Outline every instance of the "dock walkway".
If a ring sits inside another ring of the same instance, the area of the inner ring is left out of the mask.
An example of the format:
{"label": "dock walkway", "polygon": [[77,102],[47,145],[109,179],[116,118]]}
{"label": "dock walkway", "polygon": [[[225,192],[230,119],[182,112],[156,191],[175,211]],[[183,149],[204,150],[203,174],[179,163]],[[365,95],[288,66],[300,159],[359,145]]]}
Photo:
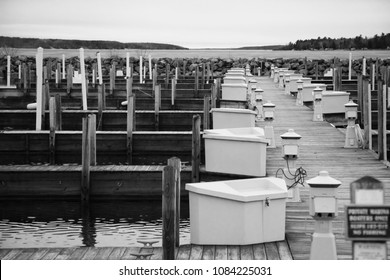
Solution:
{"label": "dock walkway", "polygon": [[[284,168],[286,164],[282,158],[281,141],[280,135],[292,129],[302,137],[299,143],[299,155],[295,167],[301,167],[307,171],[307,179],[316,177],[319,171],[324,170],[328,171],[330,176],[342,182],[338,190],[338,216],[333,223],[333,230],[336,237],[337,254],[339,259],[351,259],[352,253],[352,246],[350,241],[345,240],[344,233],[344,205],[350,204],[350,183],[366,175],[372,176],[384,183],[385,187],[385,203],[390,203],[390,169],[382,162],[378,160],[373,152],[369,150],[344,148],[345,136],[342,131],[325,121],[321,122],[312,122],[313,110],[306,106],[297,106],[295,97],[285,94],[283,89],[279,89],[270,78],[264,76],[261,80],[264,102],[271,101],[276,105],[275,112],[275,119],[273,124],[277,149],[267,149],[267,176],[274,176],[279,168]],[[304,187],[300,187],[301,198],[302,202],[288,202],[286,217],[286,236],[294,259],[308,259],[310,252],[311,236],[314,230],[314,222],[309,213],[309,188],[305,182]],[[259,121],[259,127],[264,125]]]}
{"label": "dock walkway", "polygon": [[[267,176],[274,176],[279,168],[285,167],[285,162],[282,158],[281,143],[280,135],[286,132],[291,128],[297,133],[301,135],[299,155],[296,166],[306,170],[308,179],[316,177],[319,171],[324,170],[328,171],[330,176],[342,182],[338,190],[338,217],[334,220],[333,227],[336,238],[337,253],[339,259],[351,259],[352,251],[351,242],[346,240],[344,236],[344,206],[350,202],[350,183],[366,175],[371,175],[385,184],[385,203],[390,203],[390,171],[385,164],[377,159],[372,151],[360,149],[344,149],[345,135],[338,129],[327,122],[312,122],[313,111],[308,107],[295,105],[295,97],[285,94],[283,90],[278,88],[269,77],[261,77],[261,86],[264,90],[263,101],[271,101],[276,105],[275,120],[273,124],[277,148],[267,148]],[[307,184],[300,188],[302,202],[288,202],[286,218],[286,241],[245,246],[208,246],[186,245],[181,246],[177,252],[177,259],[309,259],[311,236],[314,230],[314,223],[312,218],[309,214],[309,207],[308,203],[309,191]],[[157,259],[162,259],[162,249],[128,248],[90,248],[82,247],[63,249],[59,248],[37,249],[0,249],[0,259],[135,259],[134,253],[154,253],[148,258]],[[258,126],[262,127],[264,123],[259,121]]]}

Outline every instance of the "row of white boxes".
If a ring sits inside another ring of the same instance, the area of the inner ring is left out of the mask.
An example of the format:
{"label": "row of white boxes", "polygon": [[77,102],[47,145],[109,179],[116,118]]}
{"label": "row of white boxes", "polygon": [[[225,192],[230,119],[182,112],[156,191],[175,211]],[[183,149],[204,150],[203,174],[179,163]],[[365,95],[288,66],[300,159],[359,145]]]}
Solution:
{"label": "row of white boxes", "polygon": [[349,93],[344,91],[326,91],[326,84],[312,84],[311,78],[305,78],[300,74],[296,74],[295,71],[283,68],[271,67],[271,76],[274,80],[274,82],[278,84],[280,88],[285,88],[285,92],[288,94],[294,94],[298,92],[297,81],[300,80],[303,82],[302,87],[302,91],[301,93],[303,102],[313,102],[313,91],[317,86],[323,90],[322,95],[322,99],[321,103],[322,109],[323,114],[341,113],[345,113],[345,105],[349,100]]}
{"label": "row of white boxes", "polygon": [[[209,245],[242,245],[285,240],[285,213],[287,190],[284,180],[271,177],[260,178],[186,184],[186,188],[189,192],[191,243]],[[211,172],[238,174],[260,177],[266,176],[266,148],[268,141],[265,137],[263,128],[255,127],[256,112],[248,109],[224,108],[213,108],[212,112],[214,129],[204,131],[203,137],[205,141],[205,170]],[[254,93],[250,87],[248,90],[248,77],[243,69],[231,69],[225,77],[222,87],[222,99],[229,100],[248,101],[248,92]]]}

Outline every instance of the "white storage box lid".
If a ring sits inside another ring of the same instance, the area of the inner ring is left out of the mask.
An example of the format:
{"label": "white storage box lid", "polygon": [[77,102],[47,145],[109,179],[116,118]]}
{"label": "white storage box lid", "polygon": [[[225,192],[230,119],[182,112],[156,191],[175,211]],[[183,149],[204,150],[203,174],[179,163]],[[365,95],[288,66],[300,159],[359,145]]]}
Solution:
{"label": "white storage box lid", "polygon": [[294,77],[290,77],[290,81],[294,80],[295,82],[295,80],[297,81],[299,80],[304,81],[308,82],[306,81],[311,81],[312,79],[313,78],[302,77],[296,76],[292,76]]}
{"label": "white storage box lid", "polygon": [[220,129],[204,130],[203,139],[214,139],[225,140],[238,141],[257,142],[264,143],[268,144],[269,140],[265,138],[264,132],[264,128],[254,127],[246,127],[242,128],[238,128]]}
{"label": "white storage box lid", "polygon": [[247,88],[247,84],[245,83],[240,83],[234,84],[224,83],[223,85],[222,83],[222,88],[226,87],[235,88]]}
{"label": "white storage box lid", "polygon": [[213,112],[220,112],[225,113],[223,112],[230,113],[248,114],[252,114],[256,115],[256,112],[252,110],[247,109],[233,108],[214,108],[210,111]]}
{"label": "white storage box lid", "polygon": [[234,75],[236,76],[225,76],[224,81],[227,80],[239,81],[243,81],[244,84],[246,81],[245,77],[244,76],[240,76]]}
{"label": "white storage box lid", "polygon": [[327,85],[325,84],[303,84],[303,88],[310,88],[323,87]]}
{"label": "white storage box lid", "polygon": [[343,91],[324,91],[323,93],[323,97],[324,95],[331,96],[348,96],[350,93]]}
{"label": "white storage box lid", "polygon": [[217,181],[212,182],[194,183],[186,184],[185,190],[195,193],[243,202],[247,202],[258,201],[267,199],[273,199],[286,198],[288,193],[285,180],[273,177],[267,177],[265,178],[243,179],[239,180]]}

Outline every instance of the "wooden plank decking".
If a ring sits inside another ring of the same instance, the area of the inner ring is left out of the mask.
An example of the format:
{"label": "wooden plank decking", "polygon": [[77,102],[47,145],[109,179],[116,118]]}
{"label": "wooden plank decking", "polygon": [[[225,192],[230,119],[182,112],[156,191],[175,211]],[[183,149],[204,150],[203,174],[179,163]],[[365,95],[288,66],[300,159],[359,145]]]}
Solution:
{"label": "wooden plank decking", "polygon": [[[295,105],[295,97],[284,94],[284,90],[280,89],[268,78],[264,77],[261,81],[261,86],[264,91],[263,98],[265,102],[269,100],[276,105],[275,118],[273,124],[277,149],[267,149],[267,176],[274,176],[278,168],[285,167],[285,162],[282,158],[280,135],[292,128],[297,133],[301,135],[299,157],[296,163],[297,167],[303,167],[307,172],[307,179],[316,177],[319,171],[324,170],[328,171],[330,176],[342,182],[338,190],[338,197],[339,213],[333,224],[336,241],[338,259],[351,259],[352,251],[351,242],[344,239],[344,206],[350,202],[350,193],[349,189],[350,183],[366,175],[372,176],[382,181],[385,185],[385,203],[390,203],[390,169],[382,162],[377,159],[372,151],[359,149],[344,149],[345,134],[327,122],[312,122],[313,110],[307,107]],[[302,202],[288,202],[286,217],[286,235],[294,259],[309,259],[311,236],[314,229],[314,222],[309,213],[309,206],[308,202],[309,194],[308,186],[306,182],[300,189]],[[262,127],[264,125],[259,121],[258,126]]]}
{"label": "wooden plank decking", "polygon": [[[80,247],[78,248],[39,248],[17,249],[0,249],[0,259],[5,260],[97,260],[101,259],[110,260],[130,260],[143,259],[142,255],[146,255],[145,259],[162,260],[162,247],[149,248],[139,247]],[[217,245],[218,246],[182,245],[176,251],[176,259],[181,260],[291,260],[292,256],[289,249],[288,243],[284,241],[267,243],[241,246],[235,246],[231,245],[227,246]],[[141,256],[137,258],[137,254]]]}

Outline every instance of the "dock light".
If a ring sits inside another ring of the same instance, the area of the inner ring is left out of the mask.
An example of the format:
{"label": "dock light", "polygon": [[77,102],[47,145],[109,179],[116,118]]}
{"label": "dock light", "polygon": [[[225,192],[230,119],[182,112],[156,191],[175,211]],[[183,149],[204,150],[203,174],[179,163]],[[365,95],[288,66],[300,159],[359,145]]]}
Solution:
{"label": "dock light", "polygon": [[284,74],[284,82],[285,94],[289,94],[290,92],[290,81],[291,77],[290,74]]}
{"label": "dock light", "polygon": [[270,78],[273,79],[274,77],[275,71],[275,67],[272,63],[271,65],[270,68],[271,72],[270,70]]}
{"label": "dock light", "polygon": [[269,140],[269,144],[266,148],[276,148],[275,140],[274,131],[272,124],[272,123],[274,119],[275,103],[274,105],[271,101],[266,102],[268,103],[263,104],[263,109],[264,115],[263,113],[265,123],[264,130],[265,138]]}
{"label": "dock light", "polygon": [[296,101],[296,105],[303,105],[303,98],[302,94],[303,86],[303,81],[300,79],[298,79],[297,84],[297,92],[298,90]]}
{"label": "dock light", "polygon": [[317,86],[313,91],[314,108],[313,121],[323,121],[322,104],[321,105],[322,98],[322,94],[323,90]]}
{"label": "dock light", "polygon": [[310,255],[310,259],[315,260],[337,260],[337,255],[335,237],[332,231],[332,220],[338,215],[337,204],[337,189],[341,184],[341,182],[329,176],[328,171],[320,171],[318,176],[307,181],[310,188],[309,205],[309,213],[313,218],[315,222],[315,227],[312,239]]}
{"label": "dock light", "polygon": [[263,95],[262,95],[264,91],[260,88],[256,88],[254,92],[255,92],[256,105],[257,113],[257,119],[258,121],[262,121],[264,116],[263,115]]}
{"label": "dock light", "polygon": [[346,132],[346,136],[344,148],[358,148],[358,139],[356,131],[357,127],[356,126],[355,121],[357,118],[357,109],[358,105],[351,100],[349,102],[345,104],[345,119],[346,117],[348,123]]}
{"label": "dock light", "polygon": [[299,141],[301,138],[300,134],[295,133],[293,129],[289,129],[288,132],[281,135],[282,141],[282,151],[283,157],[286,162],[286,168],[281,169],[283,174],[283,178],[286,183],[288,187],[288,201],[293,202],[301,202],[300,193],[298,184],[303,184],[304,178],[306,175],[306,171],[301,168],[297,169],[296,166],[296,161],[298,157],[299,149]]}
{"label": "dock light", "polygon": [[281,135],[282,141],[282,148],[283,158],[287,160],[287,159],[291,159],[294,160],[298,158],[299,146],[299,141],[301,138],[300,134],[295,133],[293,129],[289,129],[288,132],[285,133]]}

